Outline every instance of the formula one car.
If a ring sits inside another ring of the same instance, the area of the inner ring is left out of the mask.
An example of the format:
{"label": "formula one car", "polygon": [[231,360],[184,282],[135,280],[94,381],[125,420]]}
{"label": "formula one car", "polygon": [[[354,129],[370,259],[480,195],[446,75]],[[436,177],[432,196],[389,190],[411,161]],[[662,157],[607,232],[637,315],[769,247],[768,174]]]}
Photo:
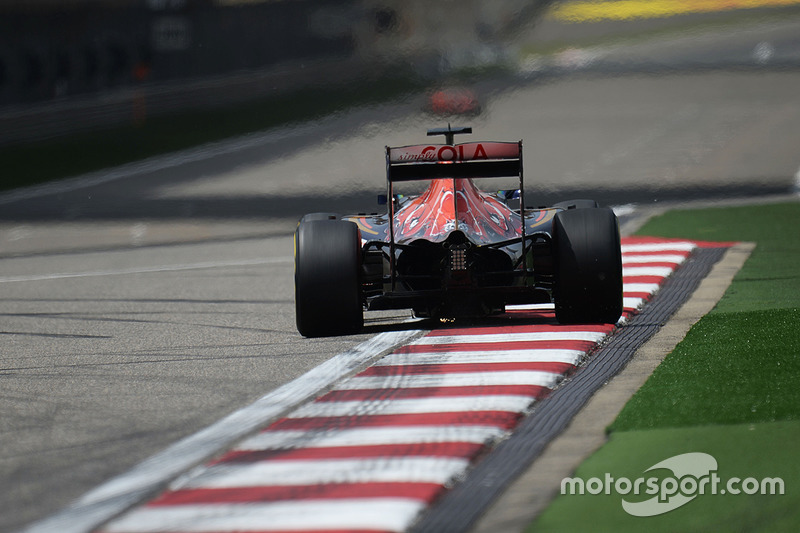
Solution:
{"label": "formula one car", "polygon": [[427,108],[432,113],[440,115],[478,115],[481,111],[481,105],[475,92],[465,87],[447,87],[435,91],[430,95]]}
{"label": "formula one car", "polygon": [[[448,128],[429,129],[428,135],[444,135],[446,143],[386,148],[387,213],[367,215],[308,214],[301,219],[295,233],[295,290],[297,327],[302,336],[313,337],[355,333],[363,327],[363,310],[412,309],[415,316],[438,318],[480,317],[504,312],[506,305],[554,302],[556,319],[563,324],[586,323],[615,323],[622,314],[622,267],[618,221],[613,211],[590,200],[572,200],[541,208],[526,208],[523,175],[522,141],[454,143],[454,135],[473,132],[469,127]],[[477,189],[474,178],[518,177],[518,189],[487,193]],[[423,193],[413,196],[395,195],[395,184],[421,179],[429,182]],[[519,199],[518,210],[507,205]]]}

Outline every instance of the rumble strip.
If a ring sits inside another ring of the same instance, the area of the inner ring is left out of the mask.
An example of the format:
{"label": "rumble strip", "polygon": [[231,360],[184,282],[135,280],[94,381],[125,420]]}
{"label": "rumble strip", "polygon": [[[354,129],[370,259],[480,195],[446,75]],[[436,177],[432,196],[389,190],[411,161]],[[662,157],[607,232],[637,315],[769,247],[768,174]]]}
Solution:
{"label": "rumble strip", "polygon": [[[516,306],[508,308],[499,326],[435,330],[415,340],[416,331],[384,333],[336,357],[253,404],[173,446],[130,471],[90,492],[74,505],[26,529],[29,533],[90,531],[106,522],[101,530],[109,533],[168,532],[293,531],[338,532],[355,529],[366,532],[407,531],[430,504],[465,476],[478,457],[511,434],[520,421],[587,358],[657,291],[663,281],[690,256],[697,243],[649,238],[623,238],[624,313],[618,325],[561,326],[555,323],[552,306]],[[178,477],[157,497],[107,521],[213,452],[254,431],[258,432],[215,459]],[[347,379],[348,369],[362,368],[372,360],[372,365]],[[329,392],[303,405],[303,398],[311,398],[321,389]],[[401,346],[382,358],[387,346]]]}
{"label": "rumble strip", "polygon": [[[465,474],[472,461],[510,433],[535,403],[542,400],[616,329],[614,325],[561,326],[554,323],[552,310],[542,306],[518,306],[506,311],[510,319],[503,326],[436,330],[392,352],[358,374],[339,382],[329,392],[283,417],[221,456],[178,480],[160,496],[107,524],[103,530],[110,533],[168,531],[196,532],[251,531],[405,531],[434,499]],[[652,239],[623,239],[625,311],[620,324],[655,293],[663,280],[689,256],[695,243]]]}

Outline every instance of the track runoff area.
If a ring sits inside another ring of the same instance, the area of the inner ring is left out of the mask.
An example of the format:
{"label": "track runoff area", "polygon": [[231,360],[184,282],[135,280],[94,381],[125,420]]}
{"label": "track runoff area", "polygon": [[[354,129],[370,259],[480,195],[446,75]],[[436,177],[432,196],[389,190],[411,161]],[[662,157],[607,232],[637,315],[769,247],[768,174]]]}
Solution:
{"label": "track runoff area", "polygon": [[[724,253],[728,244],[637,237],[623,239],[624,313],[617,325],[557,325],[551,305],[515,306],[486,327],[451,327],[425,332],[406,331],[389,347],[373,339],[329,361],[332,367],[316,369],[285,387],[282,401],[273,392],[259,401],[278,405],[262,409],[260,426],[251,406],[224,419],[213,427],[174,445],[170,450],[92,491],[69,508],[33,526],[28,531],[84,531],[97,528],[106,533],[163,532],[294,531],[467,531],[508,485],[540,454],[548,442],[560,433],[593,393],[624,367],[633,354],[690,295]],[[331,377],[329,382],[310,375],[317,370]],[[240,441],[219,456],[220,451],[235,439]],[[206,457],[197,468],[191,457]],[[308,389],[305,403],[297,388]]]}

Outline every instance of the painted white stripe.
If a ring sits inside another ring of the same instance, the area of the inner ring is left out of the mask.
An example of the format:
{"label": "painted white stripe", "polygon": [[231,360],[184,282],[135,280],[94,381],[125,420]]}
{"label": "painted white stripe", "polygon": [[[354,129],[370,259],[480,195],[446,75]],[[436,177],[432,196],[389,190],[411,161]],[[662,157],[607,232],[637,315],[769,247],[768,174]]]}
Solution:
{"label": "painted white stripe", "polygon": [[[230,267],[276,264],[289,264],[293,262],[293,257],[284,257],[247,259],[230,261],[203,262],[168,265],[157,265],[146,267],[135,267],[131,268],[73,272],[62,272],[43,274],[11,276],[0,277],[0,283],[26,282],[89,277],[100,277],[122,275],[193,270]],[[635,256],[623,257],[623,264],[647,263],[656,262],[673,262],[677,264],[683,262],[684,258],[677,256]],[[553,309],[553,304],[529,304],[517,306],[507,306],[507,309]]]}
{"label": "painted white stripe", "polygon": [[656,276],[664,278],[668,277],[674,270],[673,268],[669,267],[623,267],[623,277],[636,276]]}
{"label": "painted white stripe", "polygon": [[487,352],[476,351],[470,352],[394,353],[388,355],[372,366],[410,365],[423,364],[449,364],[472,363],[499,363],[522,362],[554,362],[576,364],[583,358],[585,352],[580,350],[530,349],[523,349],[519,350],[506,350]]}
{"label": "painted white stripe", "polygon": [[0,205],[27,199],[56,194],[61,194],[161,170],[172,168],[189,163],[200,161],[277,141],[284,141],[289,137],[312,134],[316,136],[319,130],[319,121],[307,126],[303,125],[287,129],[283,128],[264,133],[248,134],[240,137],[207,143],[193,148],[158,156],[108,169],[101,170],[76,177],[18,189],[0,195]]}
{"label": "painted white stripe", "polygon": [[686,241],[681,241],[679,242],[663,242],[627,244],[621,245],[621,250],[623,254],[627,253],[644,252],[675,251],[692,251],[696,246],[694,243]]}
{"label": "painted white stripe", "polygon": [[83,533],[92,529],[140,501],[171,479],[214,455],[226,447],[300,404],[328,389],[339,380],[367,364],[374,358],[418,335],[420,331],[411,330],[382,333],[345,352],[339,354],[294,380],[282,386],[248,406],[235,412],[206,428],[172,445],[162,452],[151,457],[127,472],[107,482],[86,494],[73,505],[27,528],[26,533]]}
{"label": "painted white stripe", "polygon": [[496,343],[573,340],[599,342],[607,335],[601,332],[585,331],[561,331],[555,330],[542,332],[526,332],[499,334],[453,335],[439,335],[422,337],[411,343],[415,345],[465,344],[480,343]]}
{"label": "painted white stripe", "polygon": [[[546,387],[553,387],[564,377],[556,373],[537,371],[504,371],[502,372],[480,372],[412,375],[394,376],[361,377],[355,376],[336,386],[335,390],[382,389],[433,387],[472,386],[507,385],[534,385]],[[440,399],[441,403],[448,400]]]}
{"label": "painted white stripe", "polygon": [[293,257],[265,258],[193,263],[169,265],[159,265],[147,267],[136,267],[124,269],[53,273],[49,274],[13,276],[0,277],[0,283],[26,282],[73,278],[96,277],[150,273],[181,271],[229,267],[248,266],[274,264],[289,264],[293,262]]}
{"label": "painted white stripe", "polygon": [[493,442],[508,433],[501,428],[493,426],[405,426],[403,427],[379,427],[361,428],[333,431],[328,429],[316,431],[312,430],[291,430],[265,431],[247,439],[234,448],[240,451],[251,451],[277,449],[312,448],[347,446],[362,446],[394,444],[463,442],[481,444]]}
{"label": "painted white stripe", "polygon": [[380,458],[265,461],[247,464],[218,464],[207,468],[198,474],[171,488],[175,490],[184,489],[245,487],[260,486],[288,486],[331,483],[410,482],[446,483],[469,466],[469,459],[448,457],[378,457]]}
{"label": "painted white stripe", "polygon": [[327,529],[405,531],[427,503],[409,498],[358,499],[289,501],[269,503],[190,505],[139,508],[104,527],[108,533],[181,531],[196,533],[207,533],[225,531],[274,531]]}
{"label": "painted white stripe", "polygon": [[636,211],[636,204],[623,204],[625,205],[611,206],[610,207],[618,217],[626,216],[632,214]]}
{"label": "painted white stripe", "polygon": [[660,285],[657,283],[623,283],[623,293],[646,293],[653,294],[659,290]]}
{"label": "painted white stripe", "polygon": [[507,310],[554,310],[554,303],[543,303],[541,304],[526,304],[506,305],[505,308]]}
{"label": "painted white stripe", "polygon": [[798,169],[794,176],[794,180],[792,190],[792,192],[796,195],[800,196],[800,168],[798,168]]}
{"label": "painted white stripe", "polygon": [[520,395],[481,395],[476,396],[448,397],[445,401],[441,398],[419,398],[370,401],[314,402],[302,407],[290,414],[291,418],[354,416],[409,414],[421,414],[425,413],[491,411],[523,412],[533,401],[532,397]]}
{"label": "painted white stripe", "polygon": [[623,297],[623,308],[628,309],[637,309],[645,303],[645,299],[638,297]]}
{"label": "painted white stripe", "polygon": [[652,255],[627,255],[623,254],[622,259],[623,265],[629,264],[652,263],[666,263],[682,264],[686,259],[686,257],[679,255],[666,254]]}

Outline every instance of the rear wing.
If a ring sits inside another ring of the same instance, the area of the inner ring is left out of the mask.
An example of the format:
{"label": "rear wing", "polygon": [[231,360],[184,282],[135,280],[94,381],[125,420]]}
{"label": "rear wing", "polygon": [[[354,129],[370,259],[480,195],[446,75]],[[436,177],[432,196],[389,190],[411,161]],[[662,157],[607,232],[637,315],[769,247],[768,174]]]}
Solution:
{"label": "rear wing", "polygon": [[[392,292],[396,289],[395,265],[396,255],[396,247],[394,231],[395,205],[393,189],[396,182],[419,180],[474,178],[517,177],[519,181],[519,197],[520,201],[519,214],[521,221],[521,241],[524,248],[526,241],[526,232],[524,216],[524,191],[522,149],[522,141],[514,142],[473,142],[458,144],[453,144],[453,135],[472,132],[471,128],[452,128],[448,125],[447,129],[441,128],[428,131],[428,135],[445,135],[448,144],[432,144],[397,147],[386,147],[386,159],[389,219],[391,288]],[[454,194],[456,218],[456,230],[458,226],[458,200]],[[522,271],[527,271],[527,254],[523,254]]]}
{"label": "rear wing", "polygon": [[393,148],[386,146],[387,180],[390,184],[394,182],[448,178],[474,178],[517,177],[522,178],[522,141],[517,142],[475,142],[456,144],[416,145]]}

